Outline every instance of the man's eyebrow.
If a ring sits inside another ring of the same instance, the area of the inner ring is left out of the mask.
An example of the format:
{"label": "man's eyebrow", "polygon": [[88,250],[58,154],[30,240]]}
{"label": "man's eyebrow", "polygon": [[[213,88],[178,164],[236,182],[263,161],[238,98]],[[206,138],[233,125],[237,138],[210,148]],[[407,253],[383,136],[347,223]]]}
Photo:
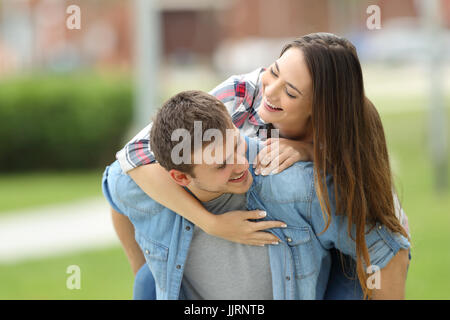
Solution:
{"label": "man's eyebrow", "polygon": [[[288,82],[285,83],[293,89],[296,90],[299,94],[303,95],[301,91],[298,89],[292,84]],[[276,61],[275,62],[275,66],[278,72],[279,74],[280,72],[280,70],[278,65]]]}

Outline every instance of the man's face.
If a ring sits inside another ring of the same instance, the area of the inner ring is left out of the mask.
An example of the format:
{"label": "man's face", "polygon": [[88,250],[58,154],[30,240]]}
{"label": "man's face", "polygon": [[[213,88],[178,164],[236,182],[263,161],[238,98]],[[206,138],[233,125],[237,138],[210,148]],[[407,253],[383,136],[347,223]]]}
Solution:
{"label": "man's face", "polygon": [[193,170],[195,177],[190,177],[191,182],[188,186],[216,196],[225,193],[235,193],[239,194],[246,193],[249,189],[253,181],[249,168],[249,164],[246,158],[247,145],[244,138],[240,134],[238,128],[234,127],[227,131],[226,137],[218,141],[214,141],[202,148],[200,148],[194,152],[194,158],[199,156],[203,159],[202,163],[195,165]]}

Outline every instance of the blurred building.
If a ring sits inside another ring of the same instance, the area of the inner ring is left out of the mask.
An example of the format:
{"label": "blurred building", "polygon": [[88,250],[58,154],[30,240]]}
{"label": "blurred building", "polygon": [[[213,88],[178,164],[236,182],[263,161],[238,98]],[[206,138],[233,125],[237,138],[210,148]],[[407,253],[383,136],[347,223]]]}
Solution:
{"label": "blurred building", "polygon": [[[312,32],[323,31],[336,33],[349,37],[358,47],[363,59],[386,58],[400,54],[408,54],[415,48],[420,51],[421,44],[416,31],[420,26],[418,0],[375,1],[363,0],[244,0],[158,0],[158,7],[161,14],[162,47],[164,62],[177,65],[201,64],[213,67],[219,71],[228,73],[261,65],[278,55],[282,45],[286,40]],[[57,71],[64,71],[82,68],[97,68],[110,67],[128,69],[132,66],[133,48],[133,25],[134,17],[132,0],[0,0],[0,75],[28,69],[49,69]],[[366,26],[367,7],[375,3],[381,8],[382,30],[369,31]],[[66,9],[71,3],[81,7],[81,30],[67,30],[65,23],[68,16]],[[441,0],[444,27],[450,28],[450,0]],[[374,46],[383,46],[382,50],[373,50]],[[382,34],[382,40],[376,37]]]}
{"label": "blurred building", "polygon": [[[50,69],[56,71],[68,71],[79,68],[112,64],[116,67],[129,66],[131,53],[130,7],[127,1],[65,1],[43,0],[2,0],[0,8],[0,57],[6,52],[17,57],[2,71],[37,69]],[[66,12],[67,7],[72,4],[81,6],[81,30],[69,30],[66,26],[66,19],[70,16]]]}

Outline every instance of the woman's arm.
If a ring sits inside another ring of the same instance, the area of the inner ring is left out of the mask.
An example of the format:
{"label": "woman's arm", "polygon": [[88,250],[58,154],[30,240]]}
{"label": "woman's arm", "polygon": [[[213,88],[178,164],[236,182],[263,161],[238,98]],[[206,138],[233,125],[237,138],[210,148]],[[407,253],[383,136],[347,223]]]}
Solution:
{"label": "woman's arm", "polygon": [[[155,159],[150,147],[150,131],[152,124],[142,130],[121,150],[116,155],[123,171],[129,175],[144,192],[154,200],[178,214],[189,220],[209,234],[235,242],[254,245],[268,244],[278,240],[275,236],[261,230],[283,226],[283,222],[268,221],[260,222],[251,222],[247,219],[257,219],[263,217],[258,215],[260,211],[233,211],[217,216],[210,213],[186,191],[172,180],[169,175],[159,164],[155,163]],[[256,91],[257,83],[262,70],[258,69],[248,74],[232,76],[209,92],[223,102],[230,115],[234,114],[239,108],[243,101],[248,101],[244,97],[252,98]]]}
{"label": "woman's arm", "polygon": [[372,299],[375,300],[396,300],[405,298],[405,289],[407,272],[409,261],[408,254],[408,250],[402,248],[390,261],[387,266],[380,270],[380,289],[374,288]]}
{"label": "woman's arm", "polygon": [[251,245],[257,245],[272,244],[278,241],[277,237],[267,232],[262,232],[266,229],[283,227],[284,223],[279,221],[270,221],[252,222],[247,219],[260,219],[264,217],[259,215],[262,212],[258,210],[250,211],[233,211],[220,215],[215,215],[206,210],[198,201],[180,186],[173,181],[166,170],[157,163],[153,163],[148,165],[144,165],[131,170],[127,173],[146,194],[159,203],[187,219],[202,229],[207,233],[230,241]]}

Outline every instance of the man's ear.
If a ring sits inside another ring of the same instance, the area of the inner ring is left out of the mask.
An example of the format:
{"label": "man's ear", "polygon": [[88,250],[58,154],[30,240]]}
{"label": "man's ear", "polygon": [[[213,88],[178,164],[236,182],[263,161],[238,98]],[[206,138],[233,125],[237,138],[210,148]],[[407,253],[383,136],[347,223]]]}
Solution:
{"label": "man's ear", "polygon": [[186,186],[190,184],[191,180],[191,177],[188,175],[187,174],[175,169],[171,169],[169,172],[170,177],[178,184],[182,186]]}

